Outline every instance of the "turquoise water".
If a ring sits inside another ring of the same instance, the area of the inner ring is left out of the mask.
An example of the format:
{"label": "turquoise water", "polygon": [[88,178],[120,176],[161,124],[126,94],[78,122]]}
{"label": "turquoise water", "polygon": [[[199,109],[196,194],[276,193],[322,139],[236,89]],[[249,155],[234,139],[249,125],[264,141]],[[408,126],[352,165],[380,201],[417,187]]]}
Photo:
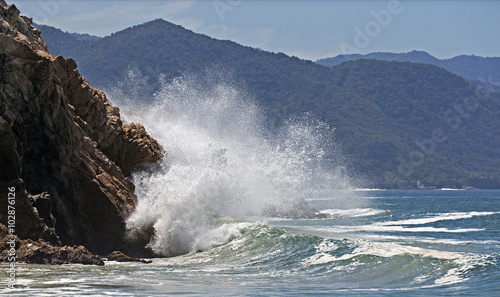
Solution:
{"label": "turquoise water", "polygon": [[[229,243],[201,252],[194,252],[178,257],[155,259],[150,265],[109,262],[104,267],[77,265],[51,266],[20,264],[16,282],[25,288],[0,292],[12,296],[172,296],[176,295],[197,296],[399,296],[406,294],[413,296],[465,296],[469,295],[494,296],[500,293],[500,190],[459,191],[455,190],[395,191],[381,191],[331,192],[313,196],[306,200],[309,205],[332,216],[328,219],[300,220],[249,218],[244,221],[229,220],[223,223],[220,232],[235,234]],[[7,265],[1,264],[0,269],[7,271]],[[345,203],[345,198],[353,201]]]}

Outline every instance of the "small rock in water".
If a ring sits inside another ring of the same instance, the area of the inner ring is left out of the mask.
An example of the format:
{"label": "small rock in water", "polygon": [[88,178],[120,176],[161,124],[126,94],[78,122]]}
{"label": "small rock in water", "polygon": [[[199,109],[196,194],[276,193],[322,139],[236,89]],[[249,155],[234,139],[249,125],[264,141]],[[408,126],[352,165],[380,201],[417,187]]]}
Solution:
{"label": "small rock in water", "polygon": [[151,261],[153,260],[147,260],[136,258],[131,257],[126,255],[120,251],[115,251],[110,254],[109,253],[108,259],[109,261],[128,262],[140,262],[148,264],[153,262]]}

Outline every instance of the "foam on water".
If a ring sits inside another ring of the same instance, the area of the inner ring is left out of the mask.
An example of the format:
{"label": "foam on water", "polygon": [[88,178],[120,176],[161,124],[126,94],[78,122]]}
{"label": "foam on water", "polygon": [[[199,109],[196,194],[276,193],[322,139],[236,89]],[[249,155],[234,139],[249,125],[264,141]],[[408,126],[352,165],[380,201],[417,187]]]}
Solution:
{"label": "foam on water", "polygon": [[352,209],[330,209],[322,210],[319,212],[329,216],[338,218],[339,217],[355,217],[372,216],[384,213],[386,212],[386,210],[382,210],[369,208],[356,208]]}
{"label": "foam on water", "polygon": [[355,191],[366,192],[377,191],[384,191],[384,189],[372,188],[357,188],[352,190]]}
{"label": "foam on water", "polygon": [[[472,211],[469,212],[438,213],[421,218],[389,221],[375,222],[368,225],[357,225],[347,226],[339,225],[324,227],[309,227],[310,230],[325,233],[341,233],[364,232],[403,232],[426,233],[462,233],[483,231],[483,228],[448,228],[442,227],[422,226],[433,223],[444,221],[451,221],[465,219],[470,219],[474,217],[487,216],[498,214],[500,212],[482,212]],[[356,217],[371,216],[385,213],[387,211],[368,208],[359,209],[354,209],[340,210],[334,209],[322,210],[321,212],[335,218],[350,217]]]}
{"label": "foam on water", "polygon": [[[324,159],[331,143],[332,132],[327,125],[307,115],[286,121],[280,131],[272,134],[266,131],[266,123],[257,105],[217,71],[210,70],[207,74],[198,76],[185,76],[169,82],[163,82],[163,86],[157,94],[153,105],[134,112],[125,112],[126,119],[144,124],[149,132],[163,147],[165,156],[159,168],[134,175],[138,200],[137,208],[126,223],[131,234],[149,227],[154,227],[155,235],[149,246],[156,252],[168,256],[183,254],[198,249],[202,250],[225,243],[235,238],[240,233],[240,229],[226,230],[237,225],[220,226],[216,218],[222,216],[237,218],[261,215],[264,208],[272,204],[282,208],[290,205],[318,186],[336,187],[347,184],[346,179],[322,169],[320,160]],[[120,94],[111,92],[112,99],[124,110],[132,108],[137,110],[137,106],[127,107]]]}
{"label": "foam on water", "polygon": [[320,243],[317,247],[317,253],[303,261],[304,264],[312,265],[323,264],[336,261],[348,260],[361,255],[372,255],[387,258],[406,254],[417,255],[425,257],[430,257],[438,259],[445,259],[449,260],[462,259],[464,256],[458,253],[446,252],[399,244],[391,242],[375,242],[359,239],[354,241],[357,247],[352,252],[341,255],[332,255],[331,252],[335,251],[338,247],[334,242],[328,241]]}
{"label": "foam on water", "polygon": [[[421,285],[421,288],[429,288],[438,286],[455,284],[463,282],[468,279],[467,272],[478,267],[495,264],[487,256],[483,255],[443,251],[418,247],[390,242],[376,242],[359,239],[353,241],[354,248],[351,252],[343,253],[339,253],[342,249],[338,242],[326,240],[317,245],[315,254],[301,261],[301,265],[308,267],[316,265],[326,265],[331,263],[335,263],[333,269],[338,270],[347,271],[359,265],[370,265],[362,260],[355,260],[356,258],[360,259],[364,256],[374,256],[382,258],[389,258],[393,261],[399,261],[396,257],[414,257],[416,261],[422,261],[423,265],[439,267],[441,271],[436,276],[431,276],[432,272],[420,274],[416,273],[412,276],[414,278],[412,285],[424,284],[431,280],[431,284],[425,285]],[[407,265],[408,261],[403,259],[401,264]],[[381,265],[383,261],[373,261],[372,264],[378,263]],[[402,269],[400,273],[406,273]]]}
{"label": "foam on water", "polygon": [[412,219],[404,220],[393,221],[381,222],[377,223],[377,225],[385,226],[398,225],[418,225],[427,224],[435,222],[452,220],[467,219],[477,216],[487,216],[497,214],[499,214],[500,212],[481,212],[473,211],[471,212],[461,212],[447,213],[435,214],[432,216],[425,218]]}
{"label": "foam on water", "polygon": [[367,234],[362,236],[365,239],[380,241],[387,241],[391,240],[394,241],[417,242],[431,244],[457,245],[499,245],[500,241],[492,240],[465,240],[449,239],[451,238],[444,239],[432,237],[414,236],[396,236],[392,235],[380,234]]}
{"label": "foam on water", "polygon": [[[316,220],[293,220],[273,222],[269,225],[220,216],[211,219],[214,224],[207,233],[196,237],[190,253],[176,257],[156,258],[149,264],[106,261],[105,267],[74,264],[49,266],[19,263],[17,280],[22,289],[7,290],[3,293],[18,296],[104,296],[152,296],[156,295],[233,296],[275,295],[280,296],[368,296],[377,295],[398,296],[406,294],[428,296],[455,295],[498,296],[499,266],[500,262],[497,221],[498,214],[491,211],[498,209],[500,192],[469,192],[468,196],[452,201],[446,193],[437,194],[437,200],[412,200],[412,207],[408,207],[407,199],[394,200],[392,193],[385,196],[390,198],[359,209],[370,210],[385,209],[385,212],[373,216],[348,216]],[[480,232],[455,233],[443,232],[362,232],[366,225],[392,231],[394,227],[410,229],[435,226],[451,230],[485,228]],[[425,224],[419,224],[383,225],[376,224],[392,221],[406,222],[410,219],[426,219],[438,217],[451,219]],[[310,199],[311,204],[318,209],[344,209],[321,200],[317,201]],[[448,215],[443,212],[443,204],[447,207],[452,204],[454,211]],[[340,226],[347,233],[334,233],[327,230]],[[0,269],[6,271],[9,265],[0,263]],[[360,227],[360,231],[349,231],[349,227]],[[356,207],[351,207],[352,215],[356,213]],[[415,207],[415,201],[422,203]],[[428,212],[435,207],[435,213]],[[227,244],[222,244],[232,238]]]}
{"label": "foam on water", "polygon": [[381,225],[378,223],[368,225],[346,226],[341,226],[317,228],[307,228],[310,229],[324,232],[337,233],[362,232],[424,232],[455,233],[474,232],[481,231],[485,229],[473,228],[463,228],[451,229],[447,228],[425,227],[416,227],[394,226],[387,226]]}

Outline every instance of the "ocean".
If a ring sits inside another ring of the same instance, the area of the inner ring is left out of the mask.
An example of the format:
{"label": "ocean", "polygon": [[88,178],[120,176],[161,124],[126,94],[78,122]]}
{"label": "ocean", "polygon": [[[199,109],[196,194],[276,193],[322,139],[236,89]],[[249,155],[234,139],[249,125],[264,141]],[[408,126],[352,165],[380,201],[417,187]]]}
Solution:
{"label": "ocean", "polygon": [[[163,161],[132,176],[138,201],[136,208],[127,221],[127,236],[134,236],[148,227],[155,231],[147,247],[163,257],[154,259],[152,264],[107,262],[104,267],[76,265],[58,266],[19,264],[16,279],[19,289],[1,291],[10,296],[315,296],[431,295],[500,295],[499,249],[500,245],[500,190],[425,190],[419,191],[355,190],[356,178],[352,177],[343,152],[335,143],[335,130],[308,113],[282,119],[279,127],[272,127],[250,93],[245,91],[226,74],[209,68],[205,74],[187,75],[163,83],[151,102],[141,104],[127,97],[122,86],[106,91],[115,106],[119,106],[125,122],[141,122],[164,149]],[[302,214],[314,210],[323,214],[323,218],[306,219]],[[1,264],[0,269],[4,270],[7,282],[7,265]]]}
{"label": "ocean", "polygon": [[[106,266],[64,265],[58,266],[23,264],[18,265],[17,284],[24,288],[1,292],[13,296],[288,296],[400,296],[404,294],[415,296],[498,296],[500,289],[500,190],[367,190],[363,191],[331,191],[325,196],[308,198],[306,202],[320,211],[333,216],[322,219],[277,219],[255,218],[246,221],[226,220],[219,231],[222,235],[233,234],[230,242],[201,252],[195,251],[180,256],[154,259],[152,264],[106,262]],[[338,196],[349,197],[364,207],[339,208]],[[1,264],[0,269],[7,271],[7,265]]]}

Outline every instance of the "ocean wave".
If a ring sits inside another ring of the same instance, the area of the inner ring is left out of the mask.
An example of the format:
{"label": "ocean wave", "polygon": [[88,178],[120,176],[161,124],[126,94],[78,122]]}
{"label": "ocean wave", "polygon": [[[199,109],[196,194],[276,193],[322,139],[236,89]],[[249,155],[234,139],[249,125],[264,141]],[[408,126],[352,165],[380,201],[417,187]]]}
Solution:
{"label": "ocean wave", "polygon": [[[117,288],[123,288],[133,295],[144,289],[153,291],[158,286],[174,294],[177,283],[181,282],[188,283],[190,289],[197,285],[199,292],[206,290],[206,284],[217,284],[223,290],[228,282],[239,285],[251,283],[262,288],[262,284],[271,285],[282,281],[288,285],[292,286],[306,275],[311,282],[330,285],[329,292],[358,291],[384,291],[411,290],[459,284],[482,273],[497,269],[499,254],[477,254],[414,246],[408,243],[394,242],[397,238],[385,243],[378,238],[370,239],[331,239],[301,233],[300,230],[274,227],[258,223],[244,222],[221,217],[222,223],[217,233],[207,237],[209,242],[223,242],[229,238],[233,238],[228,243],[202,251],[195,251],[176,257],[155,259],[150,265],[141,265],[134,263],[125,263],[107,262],[105,266],[90,269],[81,265],[60,266],[52,269],[66,269],[70,267],[83,282],[77,284],[67,280],[63,283],[74,284],[72,294],[77,295],[107,285],[114,293]],[[59,285],[53,281],[65,275],[41,274],[41,283],[54,293]],[[103,274],[113,279],[112,284],[104,283],[101,279]],[[248,289],[255,293],[255,288],[252,284]],[[220,241],[211,239],[220,237],[225,240]]]}
{"label": "ocean wave", "polygon": [[303,261],[303,264],[313,265],[329,263],[329,262],[347,260],[363,255],[368,255],[387,258],[407,254],[417,255],[425,257],[431,257],[437,259],[453,260],[462,258],[464,256],[459,253],[440,251],[405,245],[403,245],[391,242],[374,242],[361,239],[358,239],[354,241],[357,247],[352,251],[353,252],[337,255],[330,253],[337,250],[337,246],[328,241],[320,243],[317,247],[317,253]]}
{"label": "ocean wave", "polygon": [[[330,265],[331,270],[350,271],[364,267],[364,274],[371,273],[373,265],[379,273],[395,274],[398,270],[404,280],[411,279],[408,287],[414,287],[426,288],[465,282],[468,278],[468,273],[476,268],[496,265],[495,257],[488,255],[480,255],[476,254],[451,252],[424,248],[390,242],[377,242],[361,239],[357,239],[352,242],[356,247],[351,251],[343,253],[341,246],[330,240],[325,240],[316,246],[317,253],[301,261],[301,265],[308,267]],[[414,269],[413,265],[407,263],[419,263],[419,269]],[[380,260],[380,258],[389,259],[389,262]]]}
{"label": "ocean wave", "polygon": [[[397,278],[400,274],[402,287],[429,287],[446,285],[464,282],[475,268],[496,265],[497,257],[490,255],[483,255],[426,248],[393,242],[385,242],[362,239],[327,239],[322,237],[299,234],[278,228],[274,228],[266,226],[254,226],[236,242],[238,249],[230,248],[232,243],[222,249],[231,250],[231,260],[241,261],[241,269],[250,268],[260,270],[262,266],[276,273],[276,269],[285,269],[288,275],[309,273],[331,277],[336,276],[340,278],[347,277],[370,277],[381,282],[387,281],[386,274],[390,274]],[[395,284],[385,284],[390,287]],[[420,269],[415,269],[416,264]]]}

